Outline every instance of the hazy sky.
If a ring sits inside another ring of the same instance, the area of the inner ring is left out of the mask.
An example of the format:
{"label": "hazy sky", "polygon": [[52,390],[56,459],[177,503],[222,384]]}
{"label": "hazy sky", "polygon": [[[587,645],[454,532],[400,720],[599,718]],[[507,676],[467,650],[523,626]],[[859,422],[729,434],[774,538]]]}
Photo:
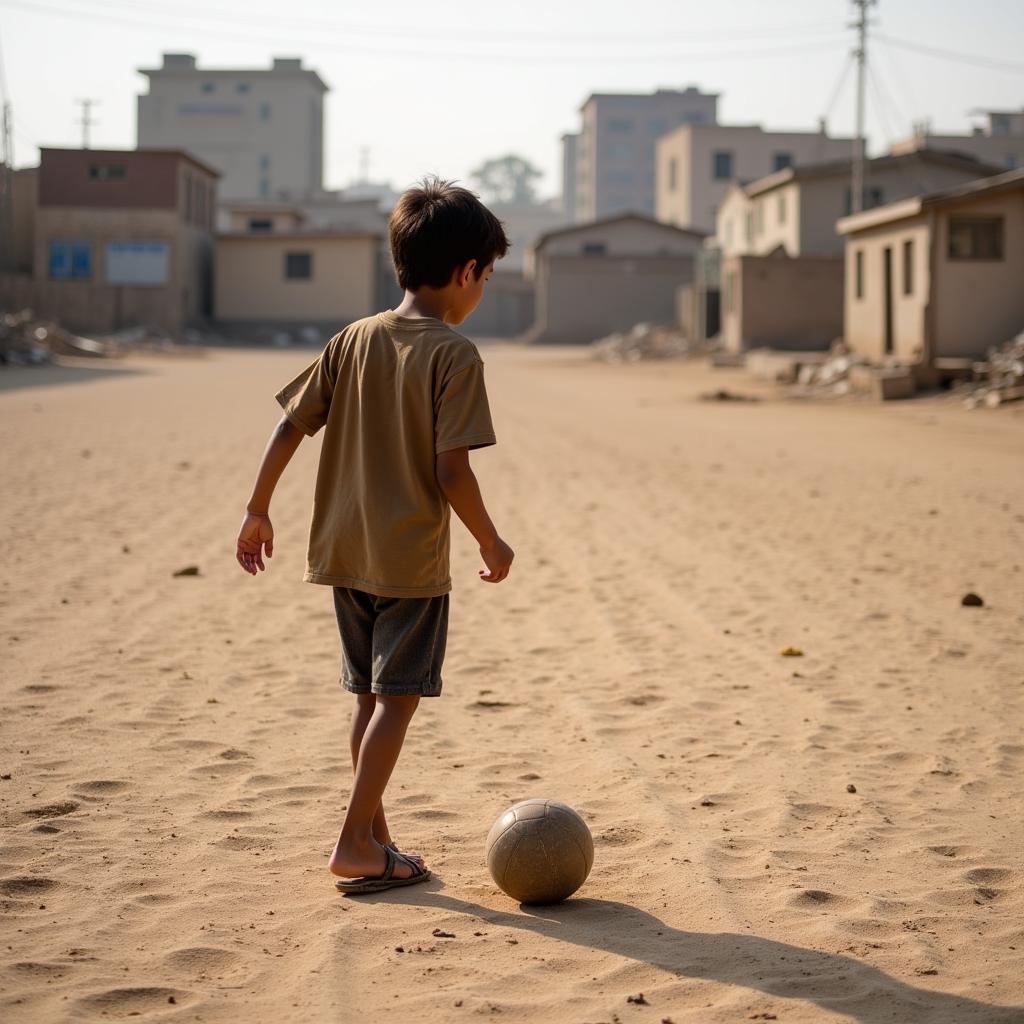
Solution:
{"label": "hazy sky", "polygon": [[[194,53],[201,68],[269,68],[272,56],[300,56],[326,80],[325,186],[341,188],[357,176],[361,146],[370,149],[370,176],[402,187],[428,171],[463,179],[483,159],[515,151],[544,169],[543,192],[554,195],[560,190],[559,136],[578,127],[578,107],[591,91],[640,92],[692,84],[720,94],[719,113],[723,123],[759,123],[769,128],[813,128],[838,86],[853,40],[850,0],[616,0],[519,0],[515,4],[444,0],[393,0],[375,5],[323,0],[181,0],[0,0],[1,87],[13,104],[16,165],[36,164],[39,145],[76,146],[81,143],[77,98],[96,97],[92,147],[134,147],[136,98],[148,85],[136,68],[160,66],[163,51]],[[1024,108],[1024,2],[1020,0],[883,0],[873,10],[873,81],[868,90],[870,143],[874,152],[909,132],[911,122],[930,117],[937,130],[967,131],[972,108]],[[829,127],[835,135],[853,132],[854,88],[851,70],[830,114]],[[913,50],[907,45],[956,53],[961,61]]]}

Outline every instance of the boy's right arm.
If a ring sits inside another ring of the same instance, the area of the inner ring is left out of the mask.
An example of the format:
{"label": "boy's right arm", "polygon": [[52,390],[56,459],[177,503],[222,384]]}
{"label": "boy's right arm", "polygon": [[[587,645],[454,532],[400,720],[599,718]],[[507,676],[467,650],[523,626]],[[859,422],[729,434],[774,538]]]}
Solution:
{"label": "boy's right arm", "polygon": [[270,501],[277,482],[305,434],[284,415],[275,428],[266,446],[236,543],[236,558],[243,570],[253,575],[265,568],[262,557],[264,552],[268,558],[272,556],[273,546],[273,529],[269,516]]}
{"label": "boy's right arm", "polygon": [[435,471],[438,483],[453,509],[479,544],[481,555],[487,567],[478,573],[483,582],[500,583],[508,575],[514,556],[513,550],[500,537],[484,506],[478,483],[469,463],[469,449],[464,447],[437,454],[435,461]]}

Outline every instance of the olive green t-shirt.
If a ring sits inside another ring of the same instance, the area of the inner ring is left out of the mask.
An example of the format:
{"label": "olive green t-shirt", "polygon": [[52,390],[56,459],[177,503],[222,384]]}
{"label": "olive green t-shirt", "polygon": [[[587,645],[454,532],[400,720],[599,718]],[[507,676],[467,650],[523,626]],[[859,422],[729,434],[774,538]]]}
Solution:
{"label": "olive green t-shirt", "polygon": [[325,428],[316,483],[304,579],[309,582],[351,588],[389,597],[433,597],[451,591],[449,565],[450,507],[435,477],[435,455],[458,447],[477,448],[495,443],[479,352],[472,343],[438,319],[401,317],[389,311],[355,322],[331,338],[321,355],[275,395],[289,420],[309,436]]}

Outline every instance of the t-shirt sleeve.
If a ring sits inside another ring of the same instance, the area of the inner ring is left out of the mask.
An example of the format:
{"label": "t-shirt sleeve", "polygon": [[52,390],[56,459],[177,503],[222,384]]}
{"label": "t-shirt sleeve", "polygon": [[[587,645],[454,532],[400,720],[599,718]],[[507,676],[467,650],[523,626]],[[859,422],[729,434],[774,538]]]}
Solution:
{"label": "t-shirt sleeve", "polygon": [[435,454],[463,447],[472,449],[492,445],[496,443],[484,381],[483,362],[478,359],[457,370],[448,377],[441,386],[435,405]]}
{"label": "t-shirt sleeve", "polygon": [[329,412],[335,384],[330,355],[332,347],[330,343],[316,359],[278,392],[275,397],[289,420],[306,434],[312,436],[326,423]]}

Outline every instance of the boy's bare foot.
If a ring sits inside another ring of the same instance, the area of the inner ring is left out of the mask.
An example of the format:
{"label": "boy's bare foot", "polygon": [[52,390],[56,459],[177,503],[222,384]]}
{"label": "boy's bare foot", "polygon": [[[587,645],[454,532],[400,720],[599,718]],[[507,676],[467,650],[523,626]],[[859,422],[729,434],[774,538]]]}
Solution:
{"label": "boy's bare foot", "polygon": [[[358,847],[347,847],[343,849],[336,845],[329,861],[329,871],[336,876],[344,878],[376,877],[384,875],[387,865],[387,856],[383,847],[374,839],[369,845]],[[412,876],[414,872],[409,866],[398,859],[393,874],[394,878],[407,878]]]}

